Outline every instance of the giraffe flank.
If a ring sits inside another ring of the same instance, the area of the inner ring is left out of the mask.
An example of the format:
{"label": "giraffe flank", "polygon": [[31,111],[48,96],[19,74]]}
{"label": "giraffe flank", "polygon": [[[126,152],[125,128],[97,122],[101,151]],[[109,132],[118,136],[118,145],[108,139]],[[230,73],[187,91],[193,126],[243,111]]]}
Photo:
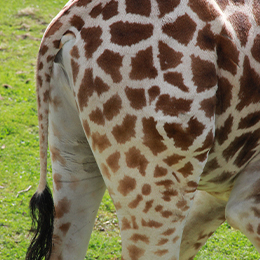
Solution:
{"label": "giraffe flank", "polygon": [[[31,201],[32,216],[36,226],[36,233],[28,250],[26,259],[84,259],[99,205],[107,187],[115,206],[120,226],[122,241],[122,259],[127,260],[167,259],[176,260],[192,259],[210,236],[225,219],[235,228],[240,229],[260,252],[260,152],[260,4],[257,0],[76,0],[71,0],[51,23],[44,34],[38,57],[37,82],[41,171],[38,189]],[[46,185],[48,130],[54,182],[54,203]]]}

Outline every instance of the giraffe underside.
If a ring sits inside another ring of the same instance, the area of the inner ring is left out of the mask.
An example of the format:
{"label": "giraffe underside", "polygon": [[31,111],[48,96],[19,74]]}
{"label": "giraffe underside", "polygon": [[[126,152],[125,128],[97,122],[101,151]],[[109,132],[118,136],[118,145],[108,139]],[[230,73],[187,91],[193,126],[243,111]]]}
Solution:
{"label": "giraffe underside", "polygon": [[106,187],[116,207],[122,238],[122,259],[167,259],[178,260],[193,259],[199,249],[220,224],[227,219],[230,224],[244,232],[258,250],[260,241],[259,222],[260,213],[259,202],[260,102],[260,5],[257,0],[232,1],[208,0],[141,0],[109,0],[103,1],[71,0],[63,9],[46,30],[38,56],[37,84],[41,161],[41,176],[38,194],[44,190],[46,183],[46,154],[49,125],[49,143],[53,166],[55,216],[52,253],[50,259],[84,259],[85,254],[97,211]]}

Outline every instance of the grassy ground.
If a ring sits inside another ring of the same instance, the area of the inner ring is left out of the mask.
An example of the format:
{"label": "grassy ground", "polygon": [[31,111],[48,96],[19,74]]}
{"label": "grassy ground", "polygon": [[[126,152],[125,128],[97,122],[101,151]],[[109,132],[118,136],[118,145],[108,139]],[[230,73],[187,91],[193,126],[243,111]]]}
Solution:
{"label": "grassy ground", "polygon": [[[48,0],[7,0],[0,10],[0,260],[15,260],[24,259],[26,249],[29,243],[28,231],[30,226],[30,220],[28,212],[28,205],[30,198],[36,189],[39,177],[38,132],[36,109],[35,86],[34,73],[37,53],[43,31],[51,19],[67,1],[58,0],[54,1]],[[95,228],[90,243],[87,259],[120,259],[121,242],[114,207],[107,193],[106,193],[99,211]],[[196,259],[259,259],[259,255],[248,240],[240,232],[231,230],[228,224],[223,224],[199,253]],[[51,183],[51,178],[49,173],[49,183]],[[49,161],[49,171],[51,170]]]}

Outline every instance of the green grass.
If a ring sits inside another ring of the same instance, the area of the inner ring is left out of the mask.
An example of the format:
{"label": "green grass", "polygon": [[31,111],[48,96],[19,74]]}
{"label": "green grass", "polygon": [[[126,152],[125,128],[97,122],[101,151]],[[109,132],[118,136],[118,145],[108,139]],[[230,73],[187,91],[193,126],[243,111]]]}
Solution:
{"label": "green grass", "polygon": [[[37,52],[43,32],[50,20],[61,8],[67,2],[60,0],[53,1],[49,0],[8,0],[0,7],[0,260],[15,260],[24,259],[26,250],[29,243],[28,231],[30,227],[30,220],[28,212],[28,204],[30,199],[37,187],[39,176],[38,131],[34,76]],[[121,241],[114,207],[107,193],[102,202],[97,218],[96,224],[89,247],[88,255],[86,259],[90,260],[97,259],[120,259]],[[248,240],[240,232],[232,230],[225,222],[216,232],[198,254],[196,260],[205,259],[259,259],[259,255]],[[47,181],[51,183],[51,173]],[[49,171],[51,171],[50,160],[49,161]]]}

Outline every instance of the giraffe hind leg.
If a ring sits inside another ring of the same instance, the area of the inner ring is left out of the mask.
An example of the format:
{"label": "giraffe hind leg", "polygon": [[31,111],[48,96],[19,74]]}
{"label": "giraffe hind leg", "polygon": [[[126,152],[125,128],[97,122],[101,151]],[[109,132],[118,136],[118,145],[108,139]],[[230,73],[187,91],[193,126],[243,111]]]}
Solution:
{"label": "giraffe hind leg", "polygon": [[238,229],[247,236],[247,237],[252,243],[254,245],[258,252],[260,252],[260,208],[259,204],[260,180],[259,171],[260,173],[260,167],[259,156],[255,160],[248,165],[240,174],[236,180],[235,184],[230,196],[226,209],[226,215],[227,221],[233,228]]}
{"label": "giraffe hind leg", "polygon": [[50,259],[64,259],[62,260],[84,259],[98,209],[106,187],[87,140],[80,121],[73,94],[68,78],[63,68],[63,54],[69,53],[72,41],[63,45],[63,50],[53,67],[53,75],[51,80],[51,84],[49,120],[49,140],[52,163],[52,169],[54,182],[53,191],[54,202],[56,215],[54,220],[53,243],[53,248]]}
{"label": "giraffe hind leg", "polygon": [[182,238],[180,252],[180,260],[188,260],[193,259],[202,246],[206,243],[207,240],[213,233],[225,220],[225,211],[226,201],[218,199],[206,192],[197,190],[193,204],[189,213],[185,226]]}

